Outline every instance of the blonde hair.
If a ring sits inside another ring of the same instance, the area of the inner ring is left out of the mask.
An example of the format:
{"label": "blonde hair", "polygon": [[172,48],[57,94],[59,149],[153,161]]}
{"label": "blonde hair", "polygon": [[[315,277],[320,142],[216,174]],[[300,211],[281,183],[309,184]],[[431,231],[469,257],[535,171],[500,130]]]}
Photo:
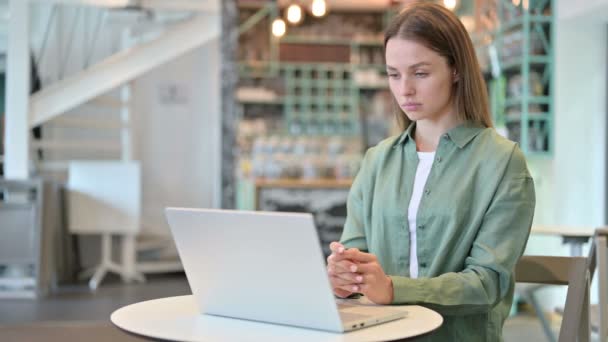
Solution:
{"label": "blonde hair", "polygon": [[[436,52],[447,60],[449,66],[453,68],[459,76],[453,87],[454,104],[457,110],[456,114],[460,120],[472,122],[487,127],[493,126],[489,110],[488,95],[472,42],[465,28],[456,15],[442,6],[434,3],[417,2],[407,6],[390,22],[385,32],[384,41],[385,51],[388,40],[395,37],[415,41]],[[400,129],[405,130],[412,121],[396,106],[395,116]]]}

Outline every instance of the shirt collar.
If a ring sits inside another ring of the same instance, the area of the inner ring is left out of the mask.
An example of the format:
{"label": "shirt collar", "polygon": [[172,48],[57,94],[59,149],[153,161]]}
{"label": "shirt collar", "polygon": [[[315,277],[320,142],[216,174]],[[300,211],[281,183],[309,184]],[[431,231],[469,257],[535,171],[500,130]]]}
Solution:
{"label": "shirt collar", "polygon": [[[470,141],[485,128],[481,125],[470,122],[465,122],[447,131],[444,135],[448,137],[452,141],[460,148],[462,148],[467,145]],[[397,142],[397,145],[405,144],[407,141],[412,140],[413,142],[413,134],[416,122],[411,122],[407,129],[402,133]]]}
{"label": "shirt collar", "polygon": [[397,145],[401,145],[405,143],[408,140],[413,140],[413,131],[415,126],[415,122],[413,120],[404,132],[402,133],[397,142]]}

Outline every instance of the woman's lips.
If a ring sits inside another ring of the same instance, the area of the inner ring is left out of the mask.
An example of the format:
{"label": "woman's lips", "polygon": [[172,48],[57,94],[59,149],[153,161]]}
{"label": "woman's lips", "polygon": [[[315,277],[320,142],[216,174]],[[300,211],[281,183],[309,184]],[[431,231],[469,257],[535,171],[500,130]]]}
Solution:
{"label": "woman's lips", "polygon": [[418,111],[421,106],[421,104],[419,103],[404,103],[400,105],[404,110],[409,111]]}

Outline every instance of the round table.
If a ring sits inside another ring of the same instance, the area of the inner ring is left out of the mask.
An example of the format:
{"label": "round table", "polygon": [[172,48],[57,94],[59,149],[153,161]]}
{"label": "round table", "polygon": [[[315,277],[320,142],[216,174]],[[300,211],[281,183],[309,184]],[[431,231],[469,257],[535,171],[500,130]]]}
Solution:
{"label": "round table", "polygon": [[335,333],[309,329],[229,318],[200,314],[193,296],[178,296],[146,301],[126,306],[112,313],[111,320],[118,327],[131,333],[159,339],[187,341],[341,341],[366,341],[395,340],[413,337],[428,333],[440,327],[443,321],[441,315],[430,309],[420,306],[394,306],[395,309],[404,310],[408,312],[407,318],[402,319],[346,333]]}

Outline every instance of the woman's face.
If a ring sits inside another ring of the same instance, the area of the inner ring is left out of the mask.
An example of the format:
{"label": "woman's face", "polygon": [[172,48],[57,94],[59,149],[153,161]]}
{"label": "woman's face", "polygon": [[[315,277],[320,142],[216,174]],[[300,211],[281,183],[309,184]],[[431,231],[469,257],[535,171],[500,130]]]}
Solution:
{"label": "woman's face", "polygon": [[390,89],[400,108],[411,121],[426,120],[436,123],[452,113],[452,86],[456,79],[453,73],[453,69],[449,66],[445,58],[434,51],[415,41],[395,37],[388,40],[386,47],[386,63]]}

